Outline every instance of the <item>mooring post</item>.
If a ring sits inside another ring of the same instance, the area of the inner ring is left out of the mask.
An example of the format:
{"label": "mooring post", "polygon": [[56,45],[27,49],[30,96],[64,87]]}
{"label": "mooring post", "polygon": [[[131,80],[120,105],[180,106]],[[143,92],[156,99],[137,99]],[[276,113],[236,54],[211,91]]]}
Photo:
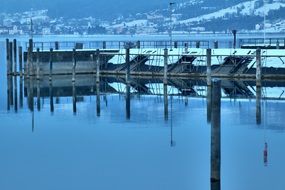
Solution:
{"label": "mooring post", "polygon": [[73,61],[72,74],[72,82],[75,82],[76,70],[76,50],[74,47],[72,57]]}
{"label": "mooring post", "polygon": [[214,41],[214,49],[218,49],[218,41]]}
{"label": "mooring post", "polygon": [[14,59],[13,57],[14,65],[14,73],[13,71],[14,75],[17,75],[17,41],[15,38],[13,41],[13,53]]}
{"label": "mooring post", "polygon": [[260,86],[256,86],[256,124],[259,125],[261,124],[261,103],[262,91],[262,87]]}
{"label": "mooring post", "polygon": [[130,50],[128,46],[126,49],[126,59],[125,57],[126,61],[125,59],[126,63],[126,83],[129,84],[130,82]]}
{"label": "mooring post", "polygon": [[40,78],[40,50],[41,49],[37,48],[36,61],[36,79],[39,80]]}
{"label": "mooring post", "polygon": [[100,51],[98,48],[96,51],[96,83],[99,83],[100,81],[100,60],[101,62],[100,57]]}
{"label": "mooring post", "polygon": [[196,48],[200,48],[200,41],[196,41]]}
{"label": "mooring post", "polygon": [[103,41],[103,49],[106,49],[106,41]]}
{"label": "mooring post", "polygon": [[261,86],[262,72],[261,56],[261,50],[259,47],[256,51],[256,86]]}
{"label": "mooring post", "polygon": [[207,49],[206,51],[207,61],[207,86],[211,86],[211,64],[212,55],[212,51],[211,49]]}
{"label": "mooring post", "polygon": [[21,77],[23,74],[23,57],[21,56],[23,56],[22,52],[22,48],[21,45],[18,49],[18,53],[19,59],[18,57],[19,61],[19,71]]}
{"label": "mooring post", "polygon": [[97,110],[96,108],[97,114],[97,116],[100,117],[100,83],[98,82],[96,82],[96,106]]}
{"label": "mooring post", "polygon": [[49,81],[52,81],[52,77],[53,63],[53,48],[50,48],[49,59]]}
{"label": "mooring post", "polygon": [[212,189],[221,189],[215,187],[220,187],[220,181],[221,161],[221,127],[220,123],[221,117],[221,81],[217,80],[213,80],[212,89],[212,102],[211,133],[211,185]]}

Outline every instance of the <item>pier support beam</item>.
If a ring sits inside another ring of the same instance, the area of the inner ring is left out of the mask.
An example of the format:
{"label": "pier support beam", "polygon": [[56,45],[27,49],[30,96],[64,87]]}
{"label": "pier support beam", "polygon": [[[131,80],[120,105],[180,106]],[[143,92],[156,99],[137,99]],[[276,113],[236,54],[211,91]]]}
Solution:
{"label": "pier support beam", "polygon": [[41,49],[37,48],[36,59],[36,79],[39,80],[40,78],[40,60],[39,62],[40,58],[40,54],[39,56],[40,50]]}
{"label": "pier support beam", "polygon": [[33,75],[33,39],[29,39],[28,55],[28,69],[27,67],[28,71],[28,76]]}
{"label": "pier support beam", "polygon": [[168,65],[168,49],[164,49],[164,72],[163,83],[166,84],[167,84],[167,79]]}
{"label": "pier support beam", "polygon": [[221,182],[220,181],[221,160],[221,128],[220,124],[221,116],[221,81],[217,80],[213,80],[212,89],[212,103],[211,134],[211,189],[213,190],[220,189]]}
{"label": "pier support beam", "polygon": [[168,48],[164,49],[164,73],[163,82],[164,98],[164,116],[165,120],[168,120],[168,92],[167,83],[168,83],[167,79],[168,63],[168,49],[166,49]]}
{"label": "pier support beam", "polygon": [[125,54],[126,58],[125,57],[126,61],[125,59],[126,64],[126,80],[127,86],[130,82],[130,49],[128,48],[126,48],[126,56]]}
{"label": "pier support beam", "polygon": [[262,72],[261,56],[261,50],[259,47],[256,51],[256,86],[261,86]]}
{"label": "pier support beam", "polygon": [[103,49],[106,49],[106,41],[103,41]]}
{"label": "pier support beam", "polygon": [[98,48],[96,51],[96,83],[99,83],[100,81],[100,60],[101,62],[100,57],[100,51]]}
{"label": "pier support beam", "polygon": [[9,72],[9,62],[10,60],[9,55],[10,57],[9,51],[10,53],[9,47],[10,49],[9,43],[9,39],[6,39],[6,60],[7,72],[7,76]]}
{"label": "pier support beam", "polygon": [[207,64],[207,86],[211,86],[212,83],[211,78],[211,64],[212,54],[212,50],[210,49],[205,50],[208,52],[206,52]]}

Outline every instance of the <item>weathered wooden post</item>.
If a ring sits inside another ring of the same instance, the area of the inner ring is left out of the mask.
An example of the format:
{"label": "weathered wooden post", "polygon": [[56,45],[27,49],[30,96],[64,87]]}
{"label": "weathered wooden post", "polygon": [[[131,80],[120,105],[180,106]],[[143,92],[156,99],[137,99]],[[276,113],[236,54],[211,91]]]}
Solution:
{"label": "weathered wooden post", "polygon": [[221,81],[217,80],[213,80],[212,89],[212,102],[211,133],[211,189],[220,189],[220,181],[221,161],[221,127],[220,123],[221,117]]}
{"label": "weathered wooden post", "polygon": [[13,57],[14,65],[14,73],[13,71],[14,75],[17,75],[17,41],[15,38],[13,41],[13,53],[14,59]]}
{"label": "weathered wooden post", "polygon": [[218,41],[214,41],[214,49],[218,49],[219,48],[218,45]]}
{"label": "weathered wooden post", "polygon": [[261,103],[262,91],[262,87],[260,86],[256,86],[256,124],[259,125],[261,124]]}
{"label": "weathered wooden post", "polygon": [[256,51],[256,86],[261,86],[262,72],[261,56],[261,50],[259,47]]}
{"label": "weathered wooden post", "polygon": [[200,48],[200,41],[196,41],[196,48]]}
{"label": "weathered wooden post", "polygon": [[100,110],[101,112],[100,107],[100,83],[98,82],[96,82],[96,106],[97,116],[100,117]]}
{"label": "weathered wooden post", "polygon": [[130,49],[128,46],[126,49],[126,59],[125,57],[126,61],[125,59],[126,63],[126,83],[129,84],[130,82]]}
{"label": "weathered wooden post", "polygon": [[40,78],[40,50],[41,49],[37,48],[36,61],[36,79],[39,80]]}
{"label": "weathered wooden post", "polygon": [[96,83],[99,83],[100,81],[100,61],[101,63],[100,55],[100,51],[98,48],[96,51]]}
{"label": "weathered wooden post", "polygon": [[207,86],[211,86],[212,82],[211,81],[211,63],[212,55],[212,51],[211,49],[207,49],[206,51],[207,65]]}
{"label": "weathered wooden post", "polygon": [[106,49],[106,41],[103,41],[103,49]]}
{"label": "weathered wooden post", "polygon": [[168,50],[166,47],[164,50],[164,73],[163,82],[164,98],[164,114],[165,120],[168,120],[168,96],[167,79],[168,63]]}
{"label": "weathered wooden post", "polygon": [[178,42],[176,40],[174,43],[174,48],[176,48],[177,50],[178,46]]}
{"label": "weathered wooden post", "polygon": [[52,74],[53,70],[52,72],[53,68],[53,48],[50,48],[49,59],[49,81],[52,81]]}
{"label": "weathered wooden post", "polygon": [[76,70],[76,60],[77,62],[76,57],[76,50],[74,47],[72,57],[73,62],[72,73],[72,82],[75,82]]}
{"label": "weathered wooden post", "polygon": [[276,49],[280,49],[279,39],[278,41],[277,39],[276,45]]}
{"label": "weathered wooden post", "polygon": [[23,58],[22,49],[21,45],[18,49],[18,53],[19,59],[18,57],[19,61],[19,71],[21,77],[23,74]]}
{"label": "weathered wooden post", "polygon": [[236,39],[237,34],[237,30],[232,30],[233,35],[234,37],[233,44],[233,48],[236,49],[236,45],[237,37]]}

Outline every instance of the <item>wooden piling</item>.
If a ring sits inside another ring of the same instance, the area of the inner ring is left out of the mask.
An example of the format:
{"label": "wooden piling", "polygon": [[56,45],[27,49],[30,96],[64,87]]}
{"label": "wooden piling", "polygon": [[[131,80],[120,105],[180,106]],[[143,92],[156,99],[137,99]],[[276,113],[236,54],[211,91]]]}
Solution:
{"label": "wooden piling", "polygon": [[221,127],[220,123],[221,117],[221,81],[217,80],[213,80],[212,89],[212,102],[211,133],[211,185],[212,189],[217,189],[214,187],[220,187],[220,183],[221,159]]}
{"label": "wooden piling", "polygon": [[32,67],[34,67],[33,64],[33,39],[29,39],[29,43],[28,54],[28,75],[33,75],[34,68]]}
{"label": "wooden piling", "polygon": [[168,65],[168,50],[166,47],[164,50],[164,72],[163,83],[166,84],[167,84],[167,79]]}
{"label": "wooden piling", "polygon": [[277,39],[276,45],[276,49],[280,49],[279,39],[278,41]]}
{"label": "wooden piling", "polygon": [[99,83],[100,81],[100,60],[101,62],[100,57],[100,51],[98,48],[96,51],[96,83]]}
{"label": "wooden piling", "polygon": [[53,113],[54,112],[54,108],[53,93],[53,87],[51,79],[49,82],[49,89],[50,103],[50,112]]}
{"label": "wooden piling", "polygon": [[18,77],[14,76],[14,109],[16,113],[18,110],[18,91],[17,78]]}
{"label": "wooden piling", "polygon": [[36,61],[36,79],[39,80],[40,78],[40,50],[41,49],[37,48]]}
{"label": "wooden piling", "polygon": [[210,123],[211,123],[212,111],[212,85],[208,85],[207,88],[207,122]]}
{"label": "wooden piling", "polygon": [[210,49],[205,50],[207,51],[206,54],[207,58],[206,56],[207,60],[207,86],[211,86],[211,64],[212,54],[212,50]]}
{"label": "wooden piling", "polygon": [[24,77],[20,76],[20,85],[19,89],[20,87],[19,92],[19,100],[20,102],[19,103],[21,109],[23,106],[24,93],[23,92],[23,78]]}
{"label": "wooden piling", "polygon": [[259,47],[256,51],[256,86],[261,86],[262,72],[261,56],[261,50]]}
{"label": "wooden piling", "polygon": [[174,43],[174,48],[177,49],[178,47],[178,42],[176,40]]}
{"label": "wooden piling", "polygon": [[8,69],[9,55],[9,39],[6,39],[6,60],[7,68],[7,72],[8,74]]}
{"label": "wooden piling", "polygon": [[14,63],[13,62],[14,66],[14,69],[13,74],[16,75],[17,75],[17,41],[15,38],[13,41],[13,57],[14,55],[13,59]]}
{"label": "wooden piling", "polygon": [[59,50],[59,42],[57,40],[55,43],[55,50]]}
{"label": "wooden piling", "polygon": [[164,96],[164,117],[167,122],[168,119],[168,88],[166,83],[163,84]]}
{"label": "wooden piling", "polygon": [[139,41],[136,42],[136,46],[139,50],[141,47],[141,42]]}
{"label": "wooden piling", "polygon": [[72,73],[72,82],[75,82],[76,70],[76,50],[74,47],[72,57],[73,62]]}
{"label": "wooden piling", "polygon": [[19,59],[18,57],[19,61],[18,59],[19,63],[19,73],[21,77],[23,74],[23,56],[22,49],[21,45],[18,49],[18,53]]}
{"label": "wooden piling", "polygon": [[73,112],[75,115],[77,111],[76,102],[77,104],[76,90],[75,82],[72,82],[72,94],[73,108]]}
{"label": "wooden piling", "polygon": [[126,64],[126,83],[129,84],[130,82],[130,49],[128,48],[126,48],[126,55],[124,56],[126,56],[125,60]]}
{"label": "wooden piling", "polygon": [[53,80],[52,79],[52,75],[53,65],[53,48],[50,48],[49,61],[49,81]]}

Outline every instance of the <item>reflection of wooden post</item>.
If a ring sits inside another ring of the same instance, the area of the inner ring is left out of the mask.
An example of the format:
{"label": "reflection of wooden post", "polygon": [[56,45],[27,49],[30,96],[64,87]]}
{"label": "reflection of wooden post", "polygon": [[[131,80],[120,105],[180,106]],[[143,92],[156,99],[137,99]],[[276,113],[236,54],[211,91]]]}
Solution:
{"label": "reflection of wooden post", "polygon": [[16,113],[18,110],[18,89],[17,82],[17,78],[15,75],[14,80],[14,107]]}
{"label": "reflection of wooden post", "polygon": [[37,80],[37,110],[40,111],[41,107],[40,102],[41,104],[40,99],[40,82],[41,81]]}
{"label": "reflection of wooden post", "polygon": [[220,184],[221,156],[221,130],[220,126],[221,112],[221,81],[215,80],[214,79],[212,86],[212,116],[211,121],[212,119],[211,128],[211,189],[220,189]]}
{"label": "reflection of wooden post", "polygon": [[206,52],[207,56],[206,54],[207,58],[207,85],[210,86],[211,84],[211,65],[212,51],[211,49],[207,49],[207,54]]}
{"label": "reflection of wooden post", "polygon": [[76,90],[75,82],[72,82],[72,94],[73,100],[72,98],[73,102],[73,112],[75,115],[77,111],[76,102],[77,104]]}
{"label": "reflection of wooden post", "polygon": [[97,109],[97,115],[99,118],[100,114],[100,83],[98,83],[100,82],[96,83],[96,109],[97,107],[96,111]]}
{"label": "reflection of wooden post", "polygon": [[23,97],[24,99],[23,94],[24,96],[23,91],[23,78],[21,75],[20,80],[20,87],[19,94],[20,98],[19,96],[20,103],[18,104],[20,104],[20,108],[24,107],[23,106]]}
{"label": "reflection of wooden post", "polygon": [[211,119],[212,115],[211,117],[212,111],[212,86],[210,85],[208,85],[207,90],[207,122],[210,123],[211,123]]}
{"label": "reflection of wooden post", "polygon": [[261,95],[262,91],[262,87],[260,86],[256,86],[256,124],[260,125],[261,123],[261,99],[262,93]]}
{"label": "reflection of wooden post", "polygon": [[8,68],[9,66],[8,70],[8,74],[11,75],[13,72],[13,42],[10,42],[9,45],[9,64]]}
{"label": "reflection of wooden post", "polygon": [[53,50],[54,49],[50,48],[49,63],[49,81],[53,80],[52,79],[52,75],[53,65]]}
{"label": "reflection of wooden post", "polygon": [[17,41],[15,38],[13,41],[13,54],[14,58],[13,56],[14,66],[14,75],[18,74],[17,73]]}
{"label": "reflection of wooden post", "polygon": [[163,87],[164,93],[164,114],[165,120],[168,120],[168,93],[167,84],[164,83]]}
{"label": "reflection of wooden post", "polygon": [[129,119],[130,119],[130,87],[129,83],[127,83],[126,90],[126,118]]}
{"label": "reflection of wooden post", "polygon": [[28,73],[30,73],[27,75],[32,75],[33,73],[33,39],[30,39],[29,41],[28,56],[29,54],[28,59],[28,71],[29,69]]}
{"label": "reflection of wooden post", "polygon": [[10,45],[9,47],[9,39],[6,39],[6,58],[7,72],[8,75],[9,71],[9,59],[10,61],[9,55],[9,51],[10,53],[9,49]]}
{"label": "reflection of wooden post", "polygon": [[53,94],[53,90],[52,81],[50,81],[49,84],[49,88],[50,102],[50,110],[52,114],[54,111],[54,107]]}
{"label": "reflection of wooden post", "polygon": [[19,71],[21,77],[23,74],[23,61],[22,54],[23,56],[22,51],[22,47],[20,46],[18,50],[19,52],[18,51],[19,61]]}
{"label": "reflection of wooden post", "polygon": [[261,50],[259,47],[256,52],[256,86],[261,86],[262,73],[261,58]]}
{"label": "reflection of wooden post", "polygon": [[12,88],[11,81],[11,77],[13,76],[8,75],[7,78],[7,109],[10,110],[11,102],[12,101],[11,98],[12,100],[11,94]]}

